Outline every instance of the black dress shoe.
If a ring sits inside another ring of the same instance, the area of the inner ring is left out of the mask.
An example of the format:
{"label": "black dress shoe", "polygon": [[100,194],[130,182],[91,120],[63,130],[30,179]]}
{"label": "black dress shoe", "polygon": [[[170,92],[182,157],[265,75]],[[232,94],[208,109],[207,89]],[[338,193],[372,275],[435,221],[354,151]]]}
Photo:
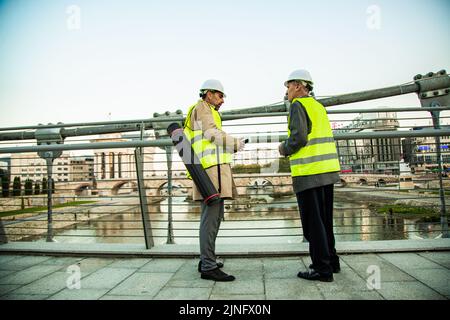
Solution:
{"label": "black dress shoe", "polygon": [[[222,268],[224,265],[224,264],[220,262],[216,262],[218,268]],[[201,272],[201,263],[202,265],[201,259],[198,264],[198,272]]]}
{"label": "black dress shoe", "polygon": [[207,271],[201,273],[201,278],[204,279],[218,281],[226,282],[227,281],[231,281],[235,280],[235,277],[231,275],[229,275],[225,273],[218,268],[215,268],[215,269]]}
{"label": "black dress shoe", "polygon": [[[332,265],[333,274],[334,273],[339,273],[341,271],[340,266],[341,265]],[[310,264],[309,267],[309,269],[314,269],[314,268],[313,264]]]}
{"label": "black dress shoe", "polygon": [[297,276],[300,278],[302,278],[308,280],[316,280],[324,282],[331,282],[334,280],[333,275],[332,273],[328,275],[329,274],[321,274],[317,272],[313,269],[308,270],[310,271],[304,272],[299,272]]}

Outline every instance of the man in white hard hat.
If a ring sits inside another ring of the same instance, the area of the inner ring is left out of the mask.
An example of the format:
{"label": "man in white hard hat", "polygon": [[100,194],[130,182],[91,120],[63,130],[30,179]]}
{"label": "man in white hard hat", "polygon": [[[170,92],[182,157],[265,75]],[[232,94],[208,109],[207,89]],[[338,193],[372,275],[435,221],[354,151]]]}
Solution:
{"label": "man in white hard hat", "polygon": [[279,145],[280,155],[289,156],[293,186],[299,207],[304,238],[309,242],[309,249],[312,262],[307,272],[298,272],[298,277],[309,280],[317,280],[327,282],[333,281],[333,274],[340,271],[339,258],[336,253],[333,229],[333,185],[340,180],[339,176],[340,166],[337,151],[328,117],[325,108],[310,95],[314,84],[310,74],[307,70],[294,70],[284,84],[287,88],[287,99],[290,103],[288,123],[288,139]]}
{"label": "man in white hard hat", "polygon": [[[200,89],[200,100],[189,108],[184,127],[185,136],[190,140],[193,149],[214,185],[220,194],[221,201],[209,206],[202,201],[201,206],[202,211],[201,216],[199,235],[201,260],[198,265],[198,270],[201,274],[201,278],[218,281],[232,281],[236,278],[222,271],[223,263],[216,261],[215,244],[221,221],[224,215],[224,199],[231,199],[237,194],[231,170],[232,153],[242,150],[245,143],[239,139],[231,137],[222,130],[222,124],[220,115],[218,111],[223,103],[226,96],[222,85],[219,80],[209,79],[204,82]],[[194,183],[193,186],[193,201],[204,200]]]}

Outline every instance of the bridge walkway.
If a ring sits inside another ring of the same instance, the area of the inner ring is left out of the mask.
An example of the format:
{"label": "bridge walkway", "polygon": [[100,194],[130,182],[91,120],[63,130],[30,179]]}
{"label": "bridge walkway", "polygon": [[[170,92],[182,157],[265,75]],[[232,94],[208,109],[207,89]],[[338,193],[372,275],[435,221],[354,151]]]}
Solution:
{"label": "bridge walkway", "polygon": [[275,300],[331,300],[347,299],[360,300],[395,300],[399,299],[446,300],[450,299],[450,244],[448,239],[414,241],[410,240],[338,243],[337,249],[341,257],[341,272],[336,274],[332,283],[313,282],[300,279],[296,275],[310,264],[306,243],[289,247],[280,248],[276,256],[274,246],[269,246],[266,251],[257,251],[248,246],[246,253],[243,247],[221,246],[218,251],[226,272],[233,274],[237,279],[233,282],[224,283],[201,279],[197,269],[196,246],[181,248],[177,245],[170,245],[172,252],[162,248],[147,250],[135,246],[118,249],[118,245],[82,245],[58,244],[59,249],[53,252],[48,251],[49,244],[36,244],[33,250],[28,244],[12,243],[0,246],[0,300],[16,299],[63,300],[69,299],[110,300]]}

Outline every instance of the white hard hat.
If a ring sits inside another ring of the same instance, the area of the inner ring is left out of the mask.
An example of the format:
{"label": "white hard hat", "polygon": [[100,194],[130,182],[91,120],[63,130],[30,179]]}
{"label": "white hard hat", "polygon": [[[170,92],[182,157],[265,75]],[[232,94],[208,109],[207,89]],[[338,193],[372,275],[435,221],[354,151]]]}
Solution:
{"label": "white hard hat", "polygon": [[307,70],[302,69],[298,69],[290,73],[287,80],[284,83],[285,87],[289,81],[295,80],[304,81],[310,83],[311,86],[313,86],[313,82],[312,78],[310,74]]}
{"label": "white hard hat", "polygon": [[226,97],[226,95],[224,91],[224,88],[220,81],[213,79],[209,79],[205,81],[200,88],[200,92],[202,92],[205,90],[214,90],[223,93],[224,97]]}

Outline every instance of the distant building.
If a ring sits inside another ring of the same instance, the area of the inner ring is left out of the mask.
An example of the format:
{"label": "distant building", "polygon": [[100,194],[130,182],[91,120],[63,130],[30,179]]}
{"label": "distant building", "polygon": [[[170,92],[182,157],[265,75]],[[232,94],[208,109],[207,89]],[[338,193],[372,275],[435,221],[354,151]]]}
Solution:
{"label": "distant building", "polygon": [[[37,153],[23,153],[19,154],[11,154],[11,180],[18,176],[23,181],[30,179],[34,181],[42,181],[43,178],[47,178],[47,172],[46,161],[39,157]],[[70,155],[63,153],[60,157],[54,160],[53,165],[53,179],[57,182],[66,182],[70,181]]]}
{"label": "distant building", "polygon": [[[120,148],[96,149],[94,153],[94,162],[93,164],[95,179],[100,180],[123,179],[136,179],[135,148],[131,147],[129,148]],[[150,177],[160,175],[167,175],[167,168],[165,150],[154,147],[147,147],[142,150],[144,150],[144,177]],[[137,139],[136,138],[124,137],[119,133],[113,134],[102,135],[95,139],[90,140],[92,143],[101,142],[123,142]],[[173,161],[181,160],[173,155]],[[154,134],[146,137],[154,139]]]}
{"label": "distant building", "polygon": [[[391,173],[396,173],[400,170],[398,163],[401,158],[401,147],[400,138],[378,138],[374,139],[342,140],[337,141],[338,152],[341,164],[347,171],[360,172]],[[374,112],[372,113],[362,113],[357,117],[347,126],[341,127],[334,130],[336,132],[363,132],[386,131],[396,131],[399,127],[399,123],[395,112]]]}
{"label": "distant building", "polygon": [[[438,166],[438,158],[436,141],[435,137],[414,137],[412,138],[408,138],[403,141],[403,150],[405,159],[415,171],[416,170],[436,169]],[[441,161],[443,166],[450,169],[450,136],[440,136]],[[421,130],[427,128],[431,129],[434,127],[425,127],[413,127],[412,130]],[[447,125],[442,127],[448,127]]]}
{"label": "distant building", "polygon": [[94,178],[94,157],[89,157],[83,156],[85,157],[74,157],[70,159],[70,181],[92,181]]}

